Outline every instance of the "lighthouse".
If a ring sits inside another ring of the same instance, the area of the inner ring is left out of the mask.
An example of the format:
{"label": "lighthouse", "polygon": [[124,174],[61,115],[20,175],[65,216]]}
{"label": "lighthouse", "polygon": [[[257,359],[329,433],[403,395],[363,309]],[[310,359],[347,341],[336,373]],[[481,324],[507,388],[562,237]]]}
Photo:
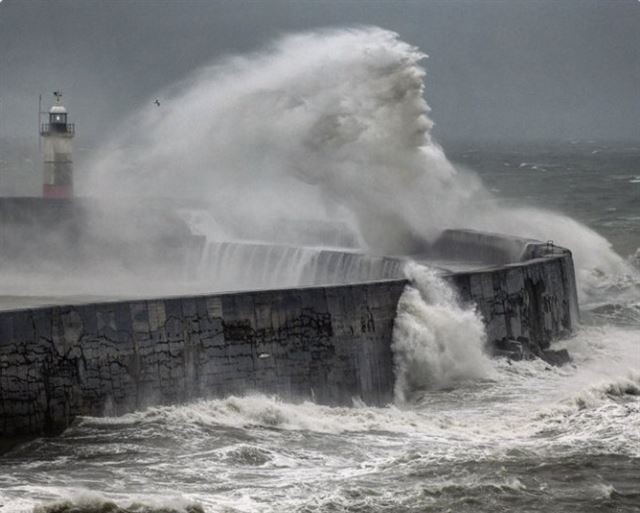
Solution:
{"label": "lighthouse", "polygon": [[74,124],[68,123],[68,115],[66,109],[61,103],[61,92],[53,92],[57,102],[49,110],[48,123],[42,124],[40,134],[43,139],[43,157],[44,161],[43,172],[43,197],[61,199],[73,197],[72,140],[75,134]]}

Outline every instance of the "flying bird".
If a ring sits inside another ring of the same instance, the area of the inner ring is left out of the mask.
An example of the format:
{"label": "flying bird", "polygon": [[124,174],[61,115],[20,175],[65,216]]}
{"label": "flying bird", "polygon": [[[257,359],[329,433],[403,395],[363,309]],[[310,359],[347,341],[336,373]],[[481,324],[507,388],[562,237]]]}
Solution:
{"label": "flying bird", "polygon": [[154,102],[153,103],[157,104],[155,105],[159,107],[160,105],[160,101],[156,98]]}

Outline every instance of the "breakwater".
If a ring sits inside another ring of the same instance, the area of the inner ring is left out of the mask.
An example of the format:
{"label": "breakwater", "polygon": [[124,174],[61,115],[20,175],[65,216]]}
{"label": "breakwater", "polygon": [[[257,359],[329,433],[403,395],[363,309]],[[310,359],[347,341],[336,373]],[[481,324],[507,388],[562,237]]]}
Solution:
{"label": "breakwater", "polygon": [[472,255],[476,260],[474,269],[449,273],[448,277],[463,301],[471,301],[476,304],[485,321],[490,351],[494,354],[518,358],[537,356],[554,363],[565,363],[568,359],[568,354],[549,350],[552,340],[564,337],[571,333],[580,320],[574,267],[571,252],[552,243],[469,230],[446,230],[434,244],[432,250],[434,255],[451,261]]}
{"label": "breakwater", "polygon": [[[394,378],[391,348],[391,337],[397,302],[408,281],[394,279],[343,285],[321,286],[38,308],[0,312],[0,435],[56,432],[68,425],[76,415],[115,415],[154,404],[183,402],[198,398],[259,391],[297,400],[308,398],[324,404],[349,404],[356,397],[374,405],[391,402]],[[491,351],[513,357],[540,356],[552,360],[566,357],[548,350],[552,339],[567,335],[576,326],[578,313],[571,252],[553,245],[457,230],[446,232],[432,248],[432,256],[452,258],[461,246],[486,246],[487,262],[477,262],[478,269],[458,272],[442,271],[458,291],[462,301],[474,301],[484,317]],[[516,258],[511,263],[489,264],[499,246]]]}

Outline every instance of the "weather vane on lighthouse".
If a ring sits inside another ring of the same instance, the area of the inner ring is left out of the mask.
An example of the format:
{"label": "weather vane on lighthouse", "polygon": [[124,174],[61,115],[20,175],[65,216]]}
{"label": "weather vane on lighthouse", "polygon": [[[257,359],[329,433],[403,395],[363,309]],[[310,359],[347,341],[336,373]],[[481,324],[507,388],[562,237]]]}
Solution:
{"label": "weather vane on lighthouse", "polygon": [[56,99],[55,104],[49,109],[49,122],[41,125],[40,134],[44,139],[43,164],[43,197],[61,199],[73,197],[72,139],[75,134],[75,125],[68,123],[66,108],[61,104],[62,93],[54,90],[53,94]]}

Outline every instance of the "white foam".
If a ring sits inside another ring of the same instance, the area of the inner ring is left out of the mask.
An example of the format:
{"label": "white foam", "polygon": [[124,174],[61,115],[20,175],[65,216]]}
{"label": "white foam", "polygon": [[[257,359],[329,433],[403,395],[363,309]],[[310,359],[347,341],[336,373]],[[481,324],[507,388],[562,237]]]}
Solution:
{"label": "white foam", "polygon": [[[124,493],[108,494],[84,488],[46,486],[26,486],[25,490],[34,498],[28,499],[11,497],[7,495],[0,494],[0,510],[9,513],[52,513],[57,511],[70,512],[81,511],[91,513],[114,510],[113,505],[117,505],[123,509],[141,510],[150,512],[195,513],[202,511],[194,501],[180,495],[171,495],[167,493],[150,493],[128,494]],[[44,502],[42,497],[48,497]]]}
{"label": "white foam", "polygon": [[144,424],[160,422],[164,425],[175,426],[179,432],[187,426],[211,426],[218,425],[241,428],[275,428],[285,430],[305,430],[321,433],[336,434],[350,432],[385,430],[400,432],[411,431],[416,421],[415,414],[410,411],[403,412],[392,406],[386,408],[358,407],[333,407],[318,405],[311,402],[291,403],[274,396],[259,394],[249,394],[244,396],[231,396],[227,398],[199,401],[187,405],[164,407],[154,407],[115,418],[84,418],[83,422],[90,424]]}
{"label": "white foam", "polygon": [[411,281],[400,298],[394,323],[392,348],[394,356],[394,371],[396,376],[395,395],[397,402],[405,402],[414,390],[448,387],[457,382],[487,377],[490,367],[488,359],[483,351],[486,341],[486,335],[482,318],[473,306],[460,306],[454,290],[432,269],[412,263],[406,266],[406,275]]}

